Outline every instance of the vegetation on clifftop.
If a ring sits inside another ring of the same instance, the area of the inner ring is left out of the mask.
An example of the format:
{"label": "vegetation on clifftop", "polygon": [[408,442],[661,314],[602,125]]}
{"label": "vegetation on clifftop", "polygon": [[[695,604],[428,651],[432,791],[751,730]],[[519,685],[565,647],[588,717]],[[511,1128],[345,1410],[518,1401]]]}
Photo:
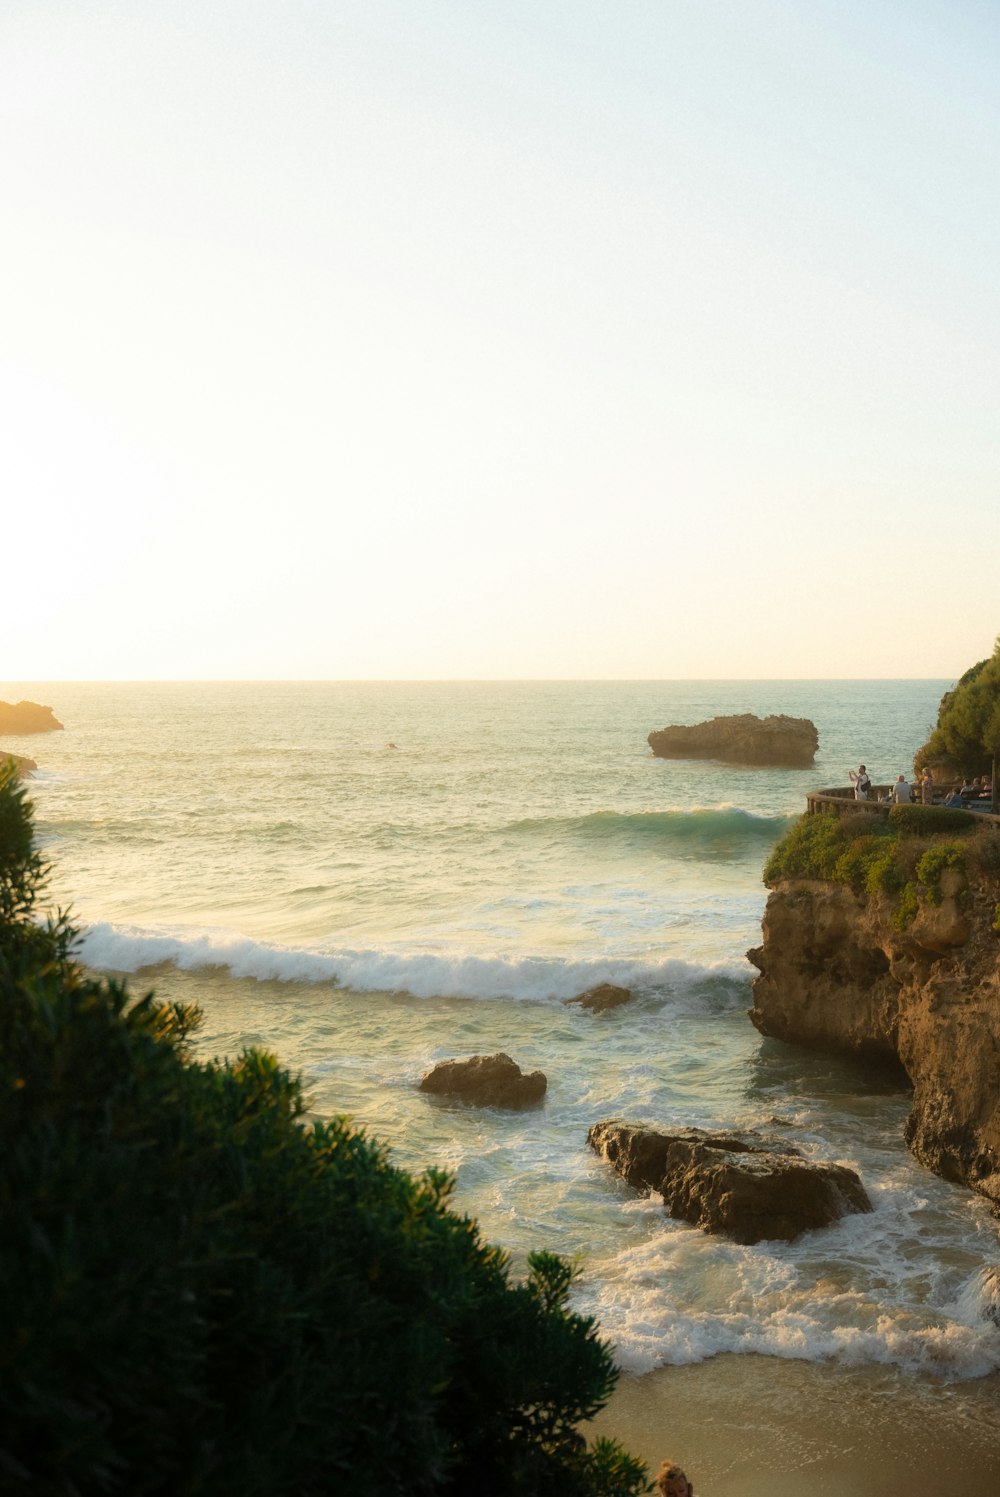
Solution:
{"label": "vegetation on clifftop", "polygon": [[991,771],[993,755],[1000,754],[1000,637],[992,656],[979,662],[964,673],[955,687],[943,696],[940,703],[937,724],[928,740],[917,752],[913,763],[918,774],[925,765],[945,764],[955,776],[981,776]]}
{"label": "vegetation on clifftop", "polygon": [[941,899],[941,876],[947,868],[1000,880],[1000,832],[979,825],[965,812],[950,813],[942,808],[898,806],[883,820],[862,809],[840,817],[830,812],[804,815],[774,847],[763,872],[764,881],[770,888],[785,879],[819,879],[844,885],[865,896],[890,895],[897,901],[895,919],[900,928],[912,921],[922,902],[937,904]]}
{"label": "vegetation on clifftop", "polygon": [[214,1497],[477,1493],[484,1497],[624,1497],[647,1490],[645,1468],[607,1440],[587,1446],[577,1428],[605,1402],[616,1379],[612,1359],[593,1322],[566,1308],[573,1270],[554,1255],[533,1254],[526,1282],[513,1282],[504,1253],[482,1242],[476,1224],[448,1209],[450,1178],[434,1170],[417,1179],[390,1164],[383,1148],[343,1120],[307,1123],[301,1087],[269,1054],[249,1049],[234,1061],[195,1062],[188,1046],[199,1013],[87,975],[73,958],[74,930],[64,916],[40,925],[33,914],[46,871],[33,846],[30,809],[10,770],[0,770],[0,1280],[0,1486],[6,1494],[208,1494]]}

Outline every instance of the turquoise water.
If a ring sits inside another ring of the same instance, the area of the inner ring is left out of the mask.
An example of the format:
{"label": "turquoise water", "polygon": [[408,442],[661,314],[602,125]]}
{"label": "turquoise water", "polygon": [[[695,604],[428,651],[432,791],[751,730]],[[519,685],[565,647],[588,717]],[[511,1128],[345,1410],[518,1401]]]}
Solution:
{"label": "turquoise water", "polygon": [[[233,1053],[246,1043],[264,1044],[304,1077],[316,1113],[344,1112],[388,1141],[396,1160],[416,1169],[443,1163],[457,1174],[456,1201],[520,1262],[532,1247],[550,1247],[579,1261],[578,1305],[598,1314],[624,1368],[639,1373],[728,1351],[890,1366],[948,1381],[1000,1368],[1000,1336],[985,1319],[981,1271],[997,1259],[996,1231],[983,1201],[920,1170],[900,1142],[909,1100],[893,1081],[845,1062],[764,1041],[746,1020],[751,974],[744,951],[759,941],[763,860],[812,787],[841,783],[861,759],[879,782],[908,769],[949,682],[642,683],[31,684],[0,686],[0,697],[51,702],[66,732],[5,742],[41,764],[31,788],[41,843],[53,866],[52,902],[72,905],[84,932],[81,952],[87,963],[203,1005],[202,1052]],[[657,1204],[635,1196],[586,1149],[588,1126],[611,1115],[673,1123],[776,1127],[815,1158],[843,1160],[860,1170],[877,1210],[791,1243],[739,1247],[668,1219]],[[653,760],[645,741],[650,729],[742,710],[811,716],[821,735],[816,767],[805,772]],[[469,1109],[425,1098],[416,1082],[436,1058],[501,1050],[550,1078],[545,1107],[523,1115]],[[629,1007],[596,1017],[561,1001],[604,979],[628,984],[637,996]]]}

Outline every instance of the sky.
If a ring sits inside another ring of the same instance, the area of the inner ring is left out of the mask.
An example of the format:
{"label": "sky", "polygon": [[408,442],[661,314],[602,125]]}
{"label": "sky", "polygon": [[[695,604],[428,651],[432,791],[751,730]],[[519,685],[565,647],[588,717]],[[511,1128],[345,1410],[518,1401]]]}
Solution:
{"label": "sky", "polygon": [[954,677],[992,650],[1000,623],[995,541],[1000,504],[1000,7],[992,0],[46,0],[2,0],[0,14],[0,467],[3,619],[0,677],[10,680]]}

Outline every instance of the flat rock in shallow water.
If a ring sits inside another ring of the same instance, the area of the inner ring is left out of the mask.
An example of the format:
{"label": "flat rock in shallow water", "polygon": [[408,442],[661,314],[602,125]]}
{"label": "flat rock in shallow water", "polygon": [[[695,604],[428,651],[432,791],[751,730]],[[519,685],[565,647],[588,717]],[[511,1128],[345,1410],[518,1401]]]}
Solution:
{"label": "flat rock in shallow water", "polygon": [[713,759],[729,763],[753,766],[806,767],[812,765],[818,744],[818,733],[812,720],[772,714],[763,720],[752,713],[717,717],[695,725],[674,725],[649,733],[648,741],[655,757]]}
{"label": "flat rock in shallow water", "polygon": [[631,1002],[632,994],[630,990],[610,983],[602,983],[576,997],[565,1000],[567,1005],[579,1005],[593,1012],[602,1012]]}
{"label": "flat rock in shallow water", "polygon": [[420,1081],[420,1090],[441,1095],[451,1095],[476,1105],[509,1108],[527,1107],[541,1102],[547,1087],[547,1078],[542,1071],[523,1073],[518,1065],[503,1052],[490,1056],[473,1056],[464,1060],[453,1059],[439,1062]]}
{"label": "flat rock in shallow water", "polygon": [[16,704],[0,702],[0,734],[17,735],[62,730],[64,726],[54,717],[52,708],[28,701],[23,700]]}
{"label": "flat rock in shallow water", "polygon": [[871,1211],[871,1203],[856,1173],[845,1166],[807,1161],[791,1144],[752,1133],[711,1132],[694,1128],[667,1133],[616,1119],[596,1123],[588,1132],[588,1143],[633,1186],[659,1191],[670,1215],[747,1245],[763,1240],[792,1240],[802,1232],[830,1224],[846,1214]]}

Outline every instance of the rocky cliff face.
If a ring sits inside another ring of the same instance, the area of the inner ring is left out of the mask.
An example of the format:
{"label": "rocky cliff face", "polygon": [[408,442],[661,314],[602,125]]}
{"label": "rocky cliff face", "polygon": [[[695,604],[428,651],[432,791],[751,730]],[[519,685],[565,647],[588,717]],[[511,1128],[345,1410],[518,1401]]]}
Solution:
{"label": "rocky cliff face", "polygon": [[818,744],[817,730],[811,720],[794,718],[784,715],[772,715],[762,719],[751,713],[717,717],[699,724],[684,726],[675,725],[651,732],[647,740],[656,757],[715,759],[729,763],[753,766],[779,766],[806,767],[812,764]]}
{"label": "rocky cliff face", "polygon": [[948,869],[941,878],[941,903],[921,905],[915,920],[901,932],[892,921],[897,908],[888,896],[864,897],[843,886],[809,879],[779,882],[769,896],[764,919],[762,946],[747,954],[760,972],[754,983],[751,1019],[761,1033],[794,1043],[898,1059],[913,1084],[914,1097],[905,1137],[914,1154],[932,1170],[987,1195],[1000,1208],[1000,937],[995,932],[997,886]]}

